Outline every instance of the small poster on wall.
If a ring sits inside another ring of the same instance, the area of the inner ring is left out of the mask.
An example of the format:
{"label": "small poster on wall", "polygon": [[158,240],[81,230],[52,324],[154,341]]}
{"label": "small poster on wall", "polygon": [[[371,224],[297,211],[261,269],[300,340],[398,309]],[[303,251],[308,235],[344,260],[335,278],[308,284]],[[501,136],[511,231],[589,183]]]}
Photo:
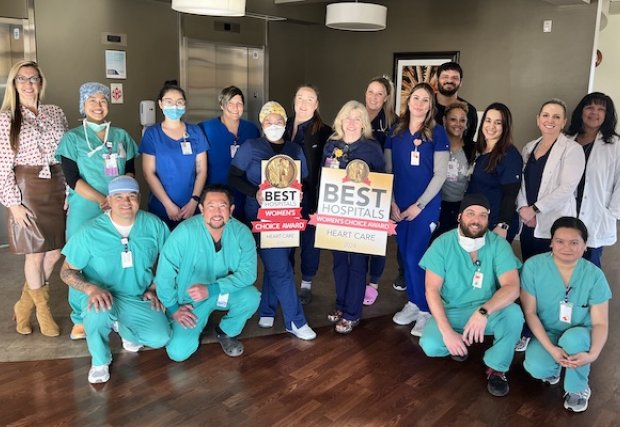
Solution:
{"label": "small poster on wall", "polygon": [[126,52],[117,50],[105,50],[105,58],[106,78],[115,79],[127,79],[126,60]]}

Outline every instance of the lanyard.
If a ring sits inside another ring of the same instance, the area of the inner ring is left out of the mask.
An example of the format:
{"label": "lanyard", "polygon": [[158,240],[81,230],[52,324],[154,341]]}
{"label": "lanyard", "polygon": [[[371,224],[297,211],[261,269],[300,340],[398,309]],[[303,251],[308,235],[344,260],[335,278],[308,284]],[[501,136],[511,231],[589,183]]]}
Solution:
{"label": "lanyard", "polygon": [[124,237],[119,240],[121,240],[121,244],[124,245],[124,252],[129,252],[129,248],[128,243],[129,243],[129,239],[128,237]]}
{"label": "lanyard", "polygon": [[569,285],[565,292],[564,301],[566,303],[568,303],[569,295],[572,290],[572,286]]}

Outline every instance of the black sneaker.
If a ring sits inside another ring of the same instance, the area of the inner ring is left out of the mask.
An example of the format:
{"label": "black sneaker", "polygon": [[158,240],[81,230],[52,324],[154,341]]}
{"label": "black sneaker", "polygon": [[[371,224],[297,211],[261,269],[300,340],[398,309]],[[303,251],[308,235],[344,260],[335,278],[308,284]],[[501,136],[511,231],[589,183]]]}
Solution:
{"label": "black sneaker", "polygon": [[225,354],[230,357],[237,357],[242,355],[244,351],[244,348],[241,342],[235,337],[231,337],[226,334],[217,327],[216,330],[216,336]]}
{"label": "black sneaker", "polygon": [[509,387],[508,382],[506,378],[505,373],[496,371],[489,367],[486,372],[487,376],[488,384],[488,392],[494,396],[502,397],[507,395],[509,391]]}
{"label": "black sneaker", "polygon": [[398,291],[406,291],[406,285],[405,280],[403,276],[399,274],[396,278],[393,283],[393,288]]}
{"label": "black sneaker", "polygon": [[450,355],[451,359],[457,362],[463,362],[467,360],[468,359],[468,355],[467,354],[463,356],[459,355]]}

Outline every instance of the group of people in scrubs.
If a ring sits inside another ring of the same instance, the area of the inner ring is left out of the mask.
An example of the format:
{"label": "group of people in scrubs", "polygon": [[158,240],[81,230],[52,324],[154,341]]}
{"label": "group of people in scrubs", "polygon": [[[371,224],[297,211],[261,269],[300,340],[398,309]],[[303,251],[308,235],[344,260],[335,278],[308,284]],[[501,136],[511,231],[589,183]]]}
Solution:
{"label": "group of people in scrubs", "polygon": [[[141,153],[144,178],[150,190],[147,209],[173,232],[168,252],[164,251],[161,279],[173,283],[156,295],[166,308],[177,314],[167,349],[172,360],[184,360],[197,349],[201,329],[214,309],[228,306],[226,301],[211,301],[206,291],[173,284],[180,268],[192,268],[196,256],[182,259],[181,246],[196,231],[194,223],[222,217],[205,214],[204,186],[226,184],[232,188],[231,199],[224,203],[237,219],[233,228],[257,219],[262,202],[261,162],[282,154],[300,162],[303,191],[301,214],[306,220],[316,209],[322,167],[345,168],[351,160],[364,160],[371,172],[390,173],[395,177],[390,219],[396,223],[399,273],[393,288],[407,291],[407,303],[393,318],[397,325],[414,325],[411,334],[422,337],[432,315],[426,297],[426,272],[421,261],[432,240],[460,225],[460,203],[467,194],[485,194],[489,203],[488,229],[509,243],[519,233],[523,265],[521,305],[534,340],[526,354],[526,369],[535,377],[554,384],[559,366],[566,369],[567,409],[585,410],[590,393],[587,383],[588,366],[597,358],[606,340],[608,287],[600,269],[603,247],[616,243],[615,223],[620,216],[620,138],[616,132],[617,118],[612,99],[601,93],[587,94],[574,111],[568,133],[564,133],[569,117],[566,105],[557,98],[543,103],[536,117],[541,136],[518,151],[512,137],[513,117],[507,105],[495,102],[485,109],[474,141],[476,126],[475,108],[461,98],[446,105],[440,101],[455,98],[462,79],[462,68],[456,63],[445,63],[437,69],[437,89],[425,82],[414,85],[406,98],[399,118],[394,111],[394,86],[387,76],[373,78],[367,86],[364,104],[352,100],[344,104],[330,128],[319,115],[319,92],[313,85],[299,85],[293,99],[294,114],[290,118],[281,104],[271,100],[260,109],[258,126],[243,118],[245,98],[239,87],[224,87],[218,99],[222,115],[195,125],[183,121],[188,97],[174,80],[164,83],[157,100],[165,120],[146,129],[139,146],[123,129],[113,127],[108,120],[110,92],[107,86],[93,81],[80,86],[78,107],[83,117],[81,125],[69,131],[63,112],[57,107],[40,104],[46,82],[37,63],[24,61],[12,67],[0,116],[0,200],[8,209],[12,252],[25,254],[25,285],[14,310],[19,334],[32,334],[31,316],[35,309],[42,334],[53,336],[61,334],[49,308],[49,278],[67,238],[66,254],[71,254],[68,271],[85,268],[70,240],[87,224],[92,228],[111,207],[110,185],[117,177],[134,177],[136,156]],[[257,233],[254,242],[265,268],[258,310],[260,327],[272,328],[280,306],[286,331],[304,341],[317,338],[307,321],[303,306],[312,302],[312,281],[319,267],[320,251],[314,244],[315,227],[309,225],[301,234],[301,288],[295,284],[294,248],[261,248]],[[375,303],[386,258],[333,250],[335,308],[327,317],[337,333],[351,333],[362,317],[362,306]],[[69,293],[73,339],[81,339],[101,321],[91,319],[83,290],[71,285]],[[225,339],[239,335],[244,322],[223,323],[217,333]],[[109,356],[100,342],[91,349],[102,366],[109,362]],[[241,353],[236,342],[221,341],[228,354]],[[208,244],[201,253],[217,258],[221,251]],[[254,295],[245,305],[244,317],[250,318]],[[210,301],[199,314],[190,312],[202,301]],[[551,291],[549,283],[557,281],[559,292]],[[533,272],[548,271],[548,281]],[[65,229],[63,206],[67,208]],[[228,296],[218,288],[209,289]]]}

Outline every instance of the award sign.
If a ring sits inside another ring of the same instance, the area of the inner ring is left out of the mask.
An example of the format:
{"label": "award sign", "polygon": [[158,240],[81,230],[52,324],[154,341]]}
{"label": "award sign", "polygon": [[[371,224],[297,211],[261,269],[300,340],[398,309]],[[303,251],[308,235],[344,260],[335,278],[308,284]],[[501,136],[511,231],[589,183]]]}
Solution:
{"label": "award sign", "polygon": [[300,243],[300,236],[299,232],[305,230],[307,220],[301,219],[301,205],[302,187],[300,182],[301,174],[301,162],[285,155],[277,155],[267,160],[263,160],[261,164],[261,182],[260,189],[263,201],[258,211],[258,221],[252,221],[252,232],[260,233],[260,248],[275,248],[298,247]]}
{"label": "award sign", "polygon": [[320,248],[375,255],[385,255],[388,235],[395,234],[395,224],[389,219],[392,197],[393,175],[369,172],[369,166],[361,160],[351,160],[346,169],[322,168],[317,214],[311,215],[310,224],[316,225],[315,246]]}

